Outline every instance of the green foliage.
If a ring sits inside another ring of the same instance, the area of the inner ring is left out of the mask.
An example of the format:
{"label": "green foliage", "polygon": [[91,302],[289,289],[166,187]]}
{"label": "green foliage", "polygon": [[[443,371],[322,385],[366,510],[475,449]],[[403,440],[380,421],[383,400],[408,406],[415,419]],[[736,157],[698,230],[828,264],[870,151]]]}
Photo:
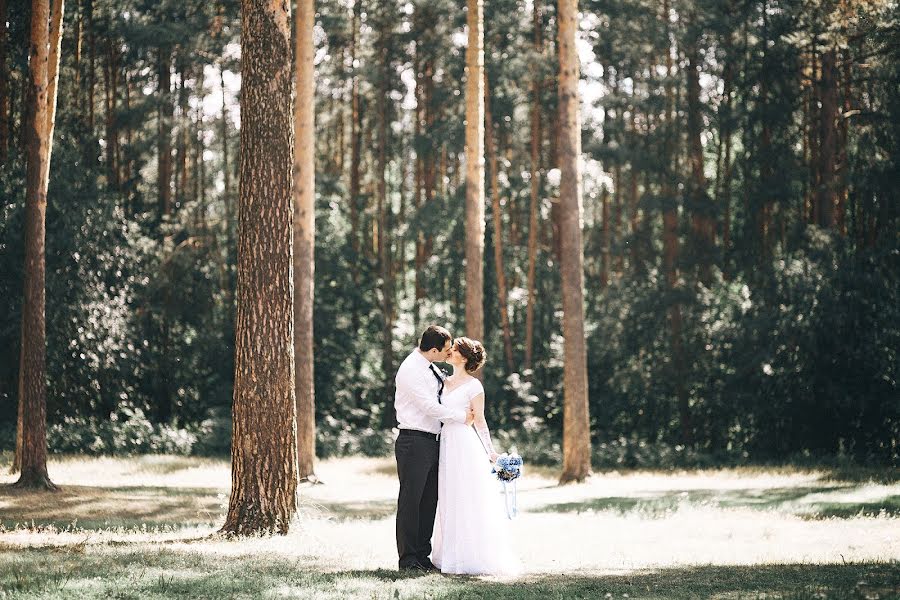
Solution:
{"label": "green foliage", "polygon": [[[900,460],[897,352],[900,342],[897,175],[900,171],[900,56],[894,40],[898,22],[889,5],[823,2],[811,7],[794,0],[715,2],[705,0],[583,1],[582,80],[593,101],[583,109],[585,293],[592,440],[596,467],[693,465],[831,457],[894,464]],[[115,453],[168,448],[178,452],[226,453],[230,444],[239,146],[234,120],[240,19],[238,2],[98,0],[70,7],[72,22],[82,26],[80,63],[67,20],[47,216],[47,379],[51,448]],[[354,4],[325,0],[317,5],[316,225],[314,361],[319,456],[390,453],[391,374],[383,371],[411,350],[423,325],[434,321],[465,333],[464,10],[455,0],[364,3],[354,33]],[[535,52],[531,4],[502,0],[485,4],[485,59],[498,155],[502,234],[495,240],[488,201],[484,289],[487,415],[502,445],[516,445],[532,465],[559,463],[564,399],[559,274],[556,132],[555,3],[540,2],[544,52]],[[24,134],[21,85],[27,72],[28,6],[21,0],[10,1],[7,62],[12,88],[10,157],[0,168],[0,440],[9,448],[15,424],[23,267]],[[537,83],[541,124],[533,364],[524,369],[530,194],[532,85]],[[501,244],[509,290],[514,368],[504,361],[493,249]],[[836,122],[822,122],[822,56],[830,51],[837,57]],[[396,314],[385,315],[377,226],[387,221]],[[828,229],[813,225],[812,204],[831,185],[845,218]],[[171,143],[173,211],[160,216],[158,153]],[[360,194],[350,199],[352,90],[358,90]],[[677,219],[670,285],[663,239],[663,212]],[[702,182],[691,168],[688,123],[700,123]],[[835,162],[823,185],[822,130],[835,133]],[[687,102],[688,59],[700,70],[699,108]],[[384,216],[377,213],[382,122],[386,163]],[[697,215],[712,219],[714,240],[706,246],[693,227]],[[160,59],[171,59],[171,89],[160,90]],[[430,201],[422,189],[426,165],[435,178]],[[418,241],[427,240],[428,255],[422,264],[414,257]],[[219,79],[226,79],[226,119],[219,105]],[[394,325],[389,345],[383,341],[385,317]],[[676,344],[672,314],[682,316]]]}

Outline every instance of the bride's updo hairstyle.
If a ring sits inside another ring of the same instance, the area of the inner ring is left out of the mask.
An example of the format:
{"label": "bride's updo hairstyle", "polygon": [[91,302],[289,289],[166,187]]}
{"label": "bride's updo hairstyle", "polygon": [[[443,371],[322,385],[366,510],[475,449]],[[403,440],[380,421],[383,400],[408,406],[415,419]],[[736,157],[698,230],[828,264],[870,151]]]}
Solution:
{"label": "bride's updo hairstyle", "polygon": [[482,367],[486,360],[486,352],[481,342],[465,337],[455,339],[456,350],[465,358],[465,370],[469,373],[475,373]]}

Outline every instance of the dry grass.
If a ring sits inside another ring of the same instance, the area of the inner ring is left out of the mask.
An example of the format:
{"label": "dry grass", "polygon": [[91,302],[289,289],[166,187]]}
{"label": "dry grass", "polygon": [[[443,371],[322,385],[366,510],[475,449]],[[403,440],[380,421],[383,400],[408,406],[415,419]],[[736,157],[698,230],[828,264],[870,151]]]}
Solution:
{"label": "dry grass", "polygon": [[289,536],[227,542],[212,535],[223,520],[230,480],[227,460],[147,456],[130,459],[70,457],[53,461],[50,475],[64,490],[55,494],[22,493],[3,486],[14,478],[0,475],[0,589],[22,597],[270,597],[449,598],[460,597],[551,598],[619,596],[661,598],[816,597],[900,597],[900,487],[895,477],[876,472],[870,479],[791,469],[742,469],[657,473],[602,473],[584,484],[558,487],[553,470],[528,471],[519,488],[520,518],[511,524],[516,546],[529,571],[519,580],[430,576],[410,579],[395,572],[394,513],[397,484],[392,460],[355,458],[323,461],[316,470],[325,484],[302,488],[300,518]]}

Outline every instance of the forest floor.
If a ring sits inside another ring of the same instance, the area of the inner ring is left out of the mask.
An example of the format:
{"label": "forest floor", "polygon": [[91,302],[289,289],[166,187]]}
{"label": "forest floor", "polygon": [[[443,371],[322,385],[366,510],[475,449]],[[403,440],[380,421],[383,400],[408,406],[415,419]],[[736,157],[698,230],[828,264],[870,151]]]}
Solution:
{"label": "forest floor", "polygon": [[517,551],[526,565],[526,574],[514,579],[400,574],[395,570],[394,513],[398,485],[392,459],[350,458],[321,461],[316,470],[324,484],[302,488],[300,517],[289,535],[233,541],[214,536],[227,507],[230,478],[228,460],[156,456],[130,458],[55,457],[50,464],[50,476],[63,489],[50,495],[10,490],[9,453],[0,457],[0,598],[314,598],[415,599],[492,598],[550,600],[557,598],[900,598],[900,481],[897,471],[846,471],[748,468],[670,472],[631,471],[598,473],[586,483],[559,487],[554,469],[529,469],[519,484],[520,516],[510,524]]}

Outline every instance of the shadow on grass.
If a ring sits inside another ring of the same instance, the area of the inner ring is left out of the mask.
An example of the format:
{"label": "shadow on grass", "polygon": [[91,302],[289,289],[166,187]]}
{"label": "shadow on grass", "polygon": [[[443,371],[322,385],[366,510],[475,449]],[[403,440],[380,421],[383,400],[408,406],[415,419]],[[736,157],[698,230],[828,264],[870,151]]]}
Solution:
{"label": "shadow on grass", "polygon": [[179,597],[202,598],[259,598],[338,599],[351,598],[382,599],[455,599],[482,598],[518,600],[546,600],[552,598],[623,598],[735,598],[900,598],[900,569],[896,563],[800,564],[731,566],[711,565],[604,573],[536,574],[513,580],[496,580],[434,574],[414,575],[387,569],[359,570],[331,570],[310,557],[286,558],[262,552],[238,556],[206,552],[151,548],[138,549],[99,548],[79,553],[51,553],[37,549],[19,549],[9,552],[0,551],[0,590],[24,598],[160,598]]}
{"label": "shadow on grass", "polygon": [[0,525],[8,529],[27,524],[50,526],[61,529],[74,525],[81,529],[93,530],[113,528],[162,527],[177,523],[181,527],[205,525],[218,521],[227,505],[227,495],[210,488],[178,488],[145,486],[97,487],[66,485],[60,492],[50,495],[40,492],[19,491],[9,486],[0,486]]}
{"label": "shadow on grass", "polygon": [[396,512],[396,500],[382,501],[370,501],[360,500],[358,501],[334,502],[312,502],[307,504],[301,503],[299,513],[319,517],[331,518],[339,521],[356,520],[378,520],[393,516]]}
{"label": "shadow on grass", "polygon": [[[67,485],[54,495],[18,490],[4,484],[0,489],[0,526],[10,530],[18,526],[63,529],[74,527],[86,530],[95,530],[115,528],[136,529],[146,526],[152,528],[185,528],[218,524],[223,521],[228,499],[227,491],[207,488],[183,488],[148,486],[99,487]],[[396,510],[396,501],[371,501],[357,499],[343,502],[308,502],[301,499],[300,512],[308,515],[339,520],[379,520],[393,515]]]}
{"label": "shadow on grass", "polygon": [[[649,518],[659,518],[684,507],[742,508],[761,510],[773,510],[812,519],[833,517],[847,518],[859,515],[868,516],[883,514],[887,516],[900,516],[900,496],[892,495],[873,501],[856,501],[852,499],[856,486],[829,486],[772,488],[766,489],[754,488],[731,490],[695,489],[645,493],[624,497],[615,496],[591,498],[573,502],[547,504],[531,510],[546,513],[572,513],[609,511],[621,514],[636,513]],[[846,495],[846,501],[842,500],[841,495]]]}

